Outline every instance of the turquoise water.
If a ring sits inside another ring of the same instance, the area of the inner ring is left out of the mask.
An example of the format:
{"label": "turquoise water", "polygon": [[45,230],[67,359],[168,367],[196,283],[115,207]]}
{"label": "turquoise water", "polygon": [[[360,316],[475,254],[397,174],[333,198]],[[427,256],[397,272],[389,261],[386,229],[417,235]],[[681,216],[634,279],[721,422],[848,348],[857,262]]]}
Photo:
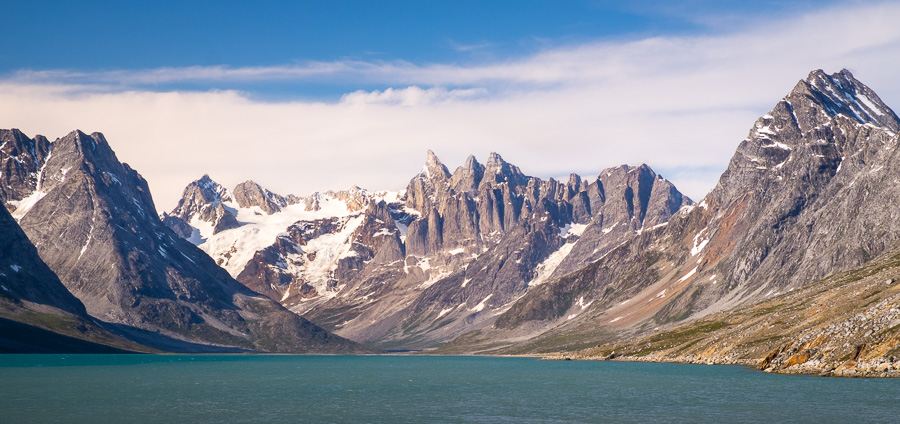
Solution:
{"label": "turquoise water", "polygon": [[667,364],[541,361],[525,358],[353,356],[179,355],[0,355],[0,423],[317,423],[340,422],[403,423],[472,422],[476,423],[781,422],[835,423],[854,422],[900,422],[900,380],[844,379],[770,375],[740,367]]}

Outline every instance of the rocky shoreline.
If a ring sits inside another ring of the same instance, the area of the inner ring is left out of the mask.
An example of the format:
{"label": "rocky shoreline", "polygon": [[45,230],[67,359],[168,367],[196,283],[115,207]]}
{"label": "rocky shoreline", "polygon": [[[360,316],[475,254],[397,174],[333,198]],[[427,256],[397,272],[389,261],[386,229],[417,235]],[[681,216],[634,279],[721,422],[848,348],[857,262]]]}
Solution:
{"label": "rocky shoreline", "polygon": [[881,358],[876,360],[860,362],[850,360],[843,363],[812,361],[781,367],[766,363],[766,359],[757,360],[747,359],[731,359],[716,357],[701,357],[693,355],[682,357],[671,357],[650,355],[644,356],[619,356],[614,353],[606,356],[589,356],[576,353],[567,353],[544,356],[540,360],[557,360],[635,362],[695,364],[699,365],[726,365],[750,367],[768,373],[794,375],[808,375],[828,377],[867,378],[900,378],[900,358]]}

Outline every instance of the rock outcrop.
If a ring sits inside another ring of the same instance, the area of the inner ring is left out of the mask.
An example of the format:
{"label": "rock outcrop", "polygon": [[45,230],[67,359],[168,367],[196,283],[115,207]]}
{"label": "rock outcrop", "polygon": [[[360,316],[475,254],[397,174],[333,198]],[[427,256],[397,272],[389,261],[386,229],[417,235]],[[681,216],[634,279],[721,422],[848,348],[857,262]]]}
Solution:
{"label": "rock outcrop", "polygon": [[281,210],[288,203],[285,198],[262,187],[258,184],[252,181],[246,181],[237,185],[233,191],[233,195],[234,199],[240,207],[247,208],[256,206],[266,213],[270,215]]}
{"label": "rock outcrop", "polygon": [[15,129],[8,130],[2,129],[0,133],[0,198],[9,212],[13,212],[19,206],[20,202],[34,192],[40,178],[43,164],[50,153],[50,143],[44,136],[37,136],[31,140],[19,130]]}
{"label": "rock outcrop", "polygon": [[174,210],[170,213],[164,213],[161,217],[164,223],[180,236],[189,239],[200,237],[199,232],[195,234],[193,229],[189,223],[195,219],[208,223],[212,226],[211,233],[216,234],[225,230],[240,227],[233,210],[225,208],[222,203],[234,200],[231,193],[223,187],[211,180],[208,174],[204,176],[188,185],[185,189],[182,198]]}

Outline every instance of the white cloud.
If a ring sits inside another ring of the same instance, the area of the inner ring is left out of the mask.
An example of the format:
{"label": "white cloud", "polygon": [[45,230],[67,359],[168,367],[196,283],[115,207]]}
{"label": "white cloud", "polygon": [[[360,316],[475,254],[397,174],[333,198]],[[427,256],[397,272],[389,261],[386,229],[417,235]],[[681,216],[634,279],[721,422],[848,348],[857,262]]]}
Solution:
{"label": "white cloud", "polygon": [[486,89],[458,89],[450,90],[440,87],[425,89],[415,86],[411,86],[403,89],[390,88],[383,90],[377,90],[369,92],[361,90],[344,95],[341,99],[342,103],[355,105],[372,104],[398,105],[405,106],[417,106],[470,99],[474,99],[487,94]]}
{"label": "white cloud", "polygon": [[[584,44],[548,50],[518,60],[467,66],[444,64],[417,65],[404,62],[338,62],[250,68],[202,67],[87,73],[62,71],[21,72],[0,83],[0,114],[4,127],[18,127],[30,135],[38,133],[54,138],[75,129],[104,132],[121,159],[138,169],[150,182],[159,210],[172,209],[185,184],[206,172],[227,186],[251,178],[278,192],[302,194],[356,184],[373,189],[401,189],[422,164],[425,149],[433,149],[452,170],[471,152],[480,158],[495,150],[530,174],[545,177],[576,171],[592,178],[606,167],[627,163],[648,163],[697,200],[709,189],[752,124],[810,71],[820,67],[831,73],[845,67],[879,93],[887,104],[900,105],[900,86],[893,72],[900,64],[900,28],[891,17],[900,16],[900,5],[884,4],[830,9],[777,21],[752,22],[736,32],[717,36],[675,37]],[[148,92],[146,85],[184,82],[315,81],[336,80],[343,85],[378,85],[400,87],[348,93],[338,102],[267,102],[254,100],[238,91],[180,92]]]}

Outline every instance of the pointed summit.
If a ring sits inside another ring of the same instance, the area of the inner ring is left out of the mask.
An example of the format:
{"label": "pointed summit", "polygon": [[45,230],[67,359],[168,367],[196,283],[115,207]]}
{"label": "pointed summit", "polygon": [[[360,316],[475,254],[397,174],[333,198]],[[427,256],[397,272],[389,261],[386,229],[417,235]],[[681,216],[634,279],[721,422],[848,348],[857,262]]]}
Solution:
{"label": "pointed summit", "polygon": [[484,170],[485,177],[480,184],[507,182],[512,186],[526,185],[528,177],[522,174],[518,167],[507,162],[496,152],[491,152],[485,165]]}
{"label": "pointed summit", "polygon": [[422,171],[425,176],[430,179],[445,180],[450,178],[450,173],[446,166],[442,164],[439,159],[433,151],[429,149],[426,155],[426,161]]}
{"label": "pointed summit", "polygon": [[464,168],[469,169],[475,169],[481,166],[474,156],[470,154],[467,158],[465,164],[464,163]]}
{"label": "pointed summit", "polygon": [[440,162],[439,158],[436,155],[431,149],[428,149],[426,153],[426,165],[428,165],[439,164]]}
{"label": "pointed summit", "polygon": [[15,211],[23,199],[35,191],[41,168],[50,152],[51,143],[44,136],[35,136],[34,139],[30,139],[17,129],[7,130],[0,129],[0,201],[10,212]]}
{"label": "pointed summit", "polygon": [[464,192],[472,190],[476,190],[483,177],[485,168],[477,161],[473,155],[469,155],[464,165],[456,169],[451,179],[451,187],[458,192]]}
{"label": "pointed summit", "polygon": [[164,213],[161,218],[165,224],[180,236],[195,242],[200,242],[199,238],[193,236],[193,229],[189,223],[196,219],[213,224],[212,234],[231,228],[236,228],[240,225],[231,211],[223,207],[222,203],[232,201],[232,194],[222,186],[211,179],[208,175],[204,174],[201,178],[191,183],[186,187],[178,204],[170,213]]}
{"label": "pointed summit", "polygon": [[895,132],[900,130],[900,118],[867,86],[855,78],[850,71],[844,69],[839,72],[829,75],[820,69],[812,71],[804,81],[800,81],[794,89],[786,98],[792,104],[805,98],[821,105],[829,116],[844,115],[863,124],[871,124],[888,129]]}
{"label": "pointed summit", "polygon": [[[895,186],[882,181],[893,169],[894,142],[899,126],[897,117],[870,88],[856,79],[846,69],[830,75],[815,69],[770,111],[756,121],[747,138],[741,142],[717,185],[704,200],[714,216],[721,216],[722,223],[712,222],[709,233],[727,222],[742,222],[745,228],[726,242],[710,239],[710,246],[727,246],[716,253],[722,257],[730,255],[720,266],[720,275],[728,275],[729,285],[752,285],[777,281],[778,289],[806,283],[827,274],[857,266],[877,254],[900,238],[900,231],[874,223],[891,221],[880,215],[884,199],[896,198]],[[836,224],[852,216],[851,224]],[[865,206],[871,200],[882,203]]]}
{"label": "pointed summit", "polygon": [[415,176],[408,184],[406,202],[407,206],[416,210],[425,211],[430,210],[433,206],[436,192],[443,192],[450,179],[451,175],[446,166],[442,164],[440,160],[432,150],[428,150],[426,154],[426,161],[420,173]]}

